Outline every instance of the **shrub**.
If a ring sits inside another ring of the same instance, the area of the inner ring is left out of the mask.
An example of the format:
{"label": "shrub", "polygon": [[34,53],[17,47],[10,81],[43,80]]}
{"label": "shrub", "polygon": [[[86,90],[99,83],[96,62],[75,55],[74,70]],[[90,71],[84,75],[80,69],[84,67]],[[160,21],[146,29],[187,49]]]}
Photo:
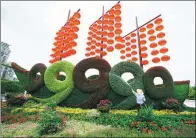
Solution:
{"label": "shrub", "polygon": [[[116,106],[112,107],[112,108],[117,109],[129,109],[133,108],[136,104],[136,99],[135,95],[133,95],[131,88],[132,88],[136,91],[137,88],[144,90],[143,79],[144,73],[142,69],[137,63],[128,61],[124,61],[126,62],[121,62],[115,65],[111,70],[109,74],[109,82],[112,89],[115,93],[115,94],[110,93],[109,98],[112,102],[114,101],[118,101],[117,98],[123,102],[121,102],[116,105],[116,103],[112,103]],[[131,81],[125,82],[121,77],[121,75],[126,72],[129,72],[133,74],[134,78],[135,79],[129,80]],[[124,99],[123,101],[119,99]],[[120,96],[117,96],[118,95]],[[122,97],[123,96],[125,97]]]}
{"label": "shrub", "polygon": [[62,122],[62,120],[60,116],[56,111],[56,103],[50,103],[49,105],[48,103],[45,109],[45,110],[40,113],[40,121],[37,123],[39,123],[38,127],[38,131],[39,131],[41,135],[49,133],[53,133],[56,132],[62,128],[63,123],[65,124],[66,120],[65,117]]}
{"label": "shrub", "polygon": [[[156,67],[152,67],[145,72],[144,79],[144,83],[146,92],[151,98],[160,99],[166,98],[173,97],[174,93],[174,84],[173,79],[169,71],[165,68],[161,66],[154,66]],[[159,77],[163,79],[163,84],[161,85],[155,85],[153,80],[154,80],[155,77]]]}
{"label": "shrub", "polygon": [[152,121],[154,116],[153,115],[153,107],[152,106],[148,106],[144,105],[146,106],[142,106],[140,110],[139,109],[138,113],[136,117],[136,120],[141,121]]}
{"label": "shrub", "polygon": [[100,111],[99,113],[96,109],[92,109],[88,111],[86,116],[89,117],[99,117],[100,115]]}
{"label": "shrub", "polygon": [[101,100],[99,104],[97,104],[97,109],[102,112],[109,112],[110,109],[112,105],[112,102],[107,99],[108,100]]}
{"label": "shrub", "polygon": [[[44,85],[44,74],[47,67],[43,64],[42,63],[38,63],[34,65],[30,70],[28,74],[29,80],[30,80],[33,82],[29,85],[25,86],[25,88],[28,92],[32,92],[32,93],[40,88]],[[39,72],[41,73],[41,76],[36,74]]]}
{"label": "shrub", "polygon": [[[98,58],[88,58],[79,62],[75,67],[73,73],[73,77],[76,87],[80,89],[82,91],[86,93],[89,93],[89,98],[85,100],[85,101],[78,105],[76,105],[76,107],[85,108],[96,108],[96,106],[99,102],[101,100],[106,98],[109,91],[109,87],[108,74],[111,68],[109,63],[106,60]],[[99,77],[95,79],[89,79],[85,77],[85,73],[89,68],[94,68],[98,70],[99,70]]]}
{"label": "shrub", "polygon": [[168,109],[172,109],[174,112],[178,112],[182,111],[182,105],[178,102],[179,101],[173,98],[169,98],[167,99],[166,100],[166,101],[162,103],[164,108]]}
{"label": "shrub", "polygon": [[196,96],[196,92],[195,94],[196,89],[195,91],[195,85],[194,87],[190,87],[188,97],[191,98],[195,98]]}
{"label": "shrub", "polygon": [[[43,98],[31,97],[34,99],[42,103],[46,103],[55,102],[58,104],[60,103],[69,96],[72,91],[74,87],[73,76],[73,71],[74,67],[73,64],[67,61],[59,61],[49,66],[45,72],[44,79],[46,87],[52,92],[54,93],[54,95],[50,97],[42,99]],[[57,80],[56,78],[56,74],[62,71],[66,73],[66,79],[62,81]]]}
{"label": "shrub", "polygon": [[13,97],[7,100],[7,105],[10,106],[14,106],[19,107],[17,106],[21,106],[28,100],[23,96],[15,96],[17,97]]}

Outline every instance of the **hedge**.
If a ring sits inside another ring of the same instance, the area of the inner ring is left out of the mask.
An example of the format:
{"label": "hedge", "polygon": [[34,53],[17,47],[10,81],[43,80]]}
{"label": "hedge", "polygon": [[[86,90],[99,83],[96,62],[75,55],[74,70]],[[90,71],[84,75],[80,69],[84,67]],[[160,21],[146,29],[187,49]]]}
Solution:
{"label": "hedge", "polygon": [[[29,79],[33,82],[25,88],[29,93],[32,93],[41,88],[44,84],[44,74],[47,67],[43,64],[42,63],[38,63],[34,65],[30,70],[28,74]],[[39,71],[41,75],[37,75],[37,74]]]}
{"label": "hedge", "polygon": [[[132,89],[136,91],[137,89],[141,89],[144,90],[143,81],[143,77],[144,73],[140,66],[137,63],[129,61],[124,61],[126,62],[121,62],[115,65],[111,70],[109,74],[109,79],[110,85],[113,91],[117,94],[121,96],[125,96],[126,98],[121,102],[113,107],[115,109],[128,109],[133,108],[136,104],[136,98],[134,94],[132,93]],[[133,74],[134,77],[135,78],[130,81],[126,82],[121,78],[121,75],[126,72],[129,72]],[[114,101],[114,99],[110,99],[113,97],[111,95],[109,99],[112,101]],[[117,98],[116,95],[115,98]]]}
{"label": "hedge", "polygon": [[[67,97],[72,91],[74,87],[73,76],[72,77],[74,67],[70,62],[66,61],[59,61],[49,66],[45,72],[44,78],[46,87],[52,92],[55,93],[54,95],[50,97],[45,99],[34,97],[32,98],[42,103],[45,103],[56,102],[56,104],[58,104],[62,102],[63,100],[67,98]],[[66,73],[66,79],[62,81],[61,80],[57,80],[56,75],[58,73],[62,71]]]}
{"label": "hedge", "polygon": [[[152,67],[148,69],[145,73],[144,78],[145,90],[148,95],[152,98],[158,99],[162,99],[166,98],[173,97],[174,93],[174,84],[173,79],[169,71],[165,68],[161,66],[155,66],[157,67]],[[163,79],[163,84],[161,85],[155,85],[153,80],[154,80],[155,77],[159,77]]]}
{"label": "hedge", "polygon": [[[74,80],[76,87],[83,91],[87,93],[89,93],[89,98],[85,101],[82,103],[76,106],[76,107],[85,108],[95,108],[99,102],[101,100],[105,99],[109,91],[109,87],[108,74],[111,68],[109,63],[105,60],[100,58],[96,58],[92,57],[94,58],[88,58],[81,61],[75,66],[73,74]],[[95,79],[89,79],[85,77],[85,73],[89,68],[94,68],[98,70],[99,70],[99,77]]]}

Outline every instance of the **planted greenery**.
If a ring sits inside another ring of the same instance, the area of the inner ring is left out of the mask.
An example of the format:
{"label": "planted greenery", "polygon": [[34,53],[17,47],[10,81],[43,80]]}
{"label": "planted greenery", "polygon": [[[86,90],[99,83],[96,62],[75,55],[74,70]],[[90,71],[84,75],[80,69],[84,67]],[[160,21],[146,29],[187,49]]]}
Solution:
{"label": "planted greenery", "polygon": [[182,105],[178,102],[179,101],[173,98],[169,98],[167,99],[166,100],[166,101],[162,103],[164,108],[173,110],[173,111],[177,113],[178,112],[182,111]]}
{"label": "planted greenery", "polygon": [[141,108],[138,112],[138,113],[136,117],[136,121],[137,120],[142,122],[143,121],[152,121],[154,116],[153,113],[153,107],[152,106],[148,106],[144,105],[145,106],[141,106]]}

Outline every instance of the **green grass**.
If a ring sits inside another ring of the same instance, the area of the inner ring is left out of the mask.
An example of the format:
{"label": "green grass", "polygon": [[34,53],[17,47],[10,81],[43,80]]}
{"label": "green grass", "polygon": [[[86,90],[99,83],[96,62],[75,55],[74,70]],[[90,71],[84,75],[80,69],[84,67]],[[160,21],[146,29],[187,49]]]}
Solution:
{"label": "green grass", "polygon": [[[62,130],[57,133],[49,134],[41,136],[44,137],[93,137],[190,137],[188,138],[196,136],[195,135],[195,126],[191,125],[186,125],[180,130],[164,131],[166,132],[160,131],[156,131],[148,133],[142,133],[136,130],[137,129],[123,128],[115,128],[110,126],[98,125],[97,124],[83,121],[74,120],[70,120],[67,124]],[[2,124],[2,137],[38,137],[39,135],[37,131],[36,130],[37,124],[32,122],[25,122],[27,123],[19,124]]]}

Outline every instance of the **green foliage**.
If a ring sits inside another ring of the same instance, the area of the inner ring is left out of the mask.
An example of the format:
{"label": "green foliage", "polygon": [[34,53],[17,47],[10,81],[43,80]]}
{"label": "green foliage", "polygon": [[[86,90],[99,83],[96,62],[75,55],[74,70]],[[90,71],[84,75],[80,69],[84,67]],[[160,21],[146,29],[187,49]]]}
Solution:
{"label": "green foliage", "polygon": [[[136,89],[140,89],[144,90],[143,81],[143,77],[144,73],[140,66],[136,63],[135,62],[125,61],[126,62],[121,62],[115,65],[111,70],[109,74],[109,79],[110,85],[112,89],[116,94],[112,94],[110,91],[109,99],[116,105],[111,108],[118,109],[128,109],[133,108],[136,104],[136,98],[131,89],[134,89],[136,92]],[[127,82],[124,81],[121,77],[122,74],[126,72],[129,72],[133,74],[134,78]],[[119,104],[115,103],[115,101],[121,101]],[[119,98],[116,96],[119,95]],[[123,101],[120,99],[124,99]],[[120,100],[115,100],[118,99]]]}
{"label": "green foliage", "polygon": [[189,90],[189,83],[185,83],[183,84],[175,84],[174,87],[175,89],[174,94],[174,98],[178,100],[182,105],[183,103],[187,97]]}
{"label": "green foliage", "polygon": [[153,113],[153,107],[152,106],[148,106],[144,105],[145,106],[142,106],[140,110],[139,109],[138,113],[136,117],[136,120],[141,121],[152,121],[154,116]]}
{"label": "green foliage", "polygon": [[27,101],[25,97],[23,96],[16,96],[18,97],[13,97],[7,100],[7,105],[10,106],[17,106],[15,107],[21,106]]}
{"label": "green foliage", "polygon": [[61,127],[62,123],[60,115],[58,114],[55,108],[56,108],[56,103],[49,103],[51,104],[47,104],[46,109],[44,111],[40,113],[40,121],[37,123],[39,123],[38,128],[39,133],[40,131],[40,135],[43,135],[44,134],[57,132]]}
{"label": "green foliage", "polygon": [[[48,98],[45,98],[45,99],[33,97],[33,99],[34,99],[40,102],[45,103],[56,102],[58,104],[62,102],[63,100],[67,98],[72,91],[74,86],[73,78],[72,77],[73,73],[73,69],[74,67],[70,62],[66,61],[61,61],[57,62],[48,67],[46,71],[45,72],[44,78],[46,87],[52,92],[55,93],[54,95]],[[62,81],[57,80],[56,78],[56,74],[62,71],[66,73],[66,79]]]}
{"label": "green foliage", "polygon": [[[169,71],[165,68],[161,66],[155,66],[157,67],[152,67],[145,72],[144,79],[145,88],[146,92],[149,96],[149,97],[157,99],[161,99],[173,97],[174,93],[174,86],[173,79]],[[155,77],[159,77],[163,79],[163,84],[161,85],[155,85],[154,83],[154,79]]]}
{"label": "green foliage", "polygon": [[22,86],[19,81],[12,81],[4,79],[2,79],[1,82],[1,93],[3,94],[8,93],[12,95],[13,96],[17,95],[24,92],[24,90]]}
{"label": "green foliage", "polygon": [[190,87],[189,90],[189,92],[188,97],[191,98],[195,98],[196,96],[195,90],[196,92],[195,87],[194,85],[194,87]]}
{"label": "green foliage", "polygon": [[[108,78],[108,74],[111,68],[109,63],[106,60],[98,58],[88,58],[81,61],[76,65],[74,69],[73,76],[76,87],[80,89],[80,90],[89,94],[89,98],[87,99],[82,103],[76,106],[76,107],[85,108],[96,108],[96,106],[100,100],[105,99],[109,91],[109,85]],[[85,73],[89,68],[94,68],[98,70],[99,70],[99,77],[95,79],[90,79],[90,80],[85,77]]]}
{"label": "green foliage", "polygon": [[[42,63],[38,63],[34,65],[31,69],[28,74],[28,76],[32,83],[31,84],[26,86],[25,88],[28,92],[32,93],[37,90],[41,88],[44,84],[44,74],[47,67],[43,64]],[[37,75],[38,72],[42,73],[40,74],[42,75]]]}
{"label": "green foliage", "polygon": [[168,98],[168,100],[167,98],[165,102],[163,102],[163,107],[167,109],[171,109],[175,112],[179,112],[182,111],[182,106],[178,101],[178,100],[172,98]]}

